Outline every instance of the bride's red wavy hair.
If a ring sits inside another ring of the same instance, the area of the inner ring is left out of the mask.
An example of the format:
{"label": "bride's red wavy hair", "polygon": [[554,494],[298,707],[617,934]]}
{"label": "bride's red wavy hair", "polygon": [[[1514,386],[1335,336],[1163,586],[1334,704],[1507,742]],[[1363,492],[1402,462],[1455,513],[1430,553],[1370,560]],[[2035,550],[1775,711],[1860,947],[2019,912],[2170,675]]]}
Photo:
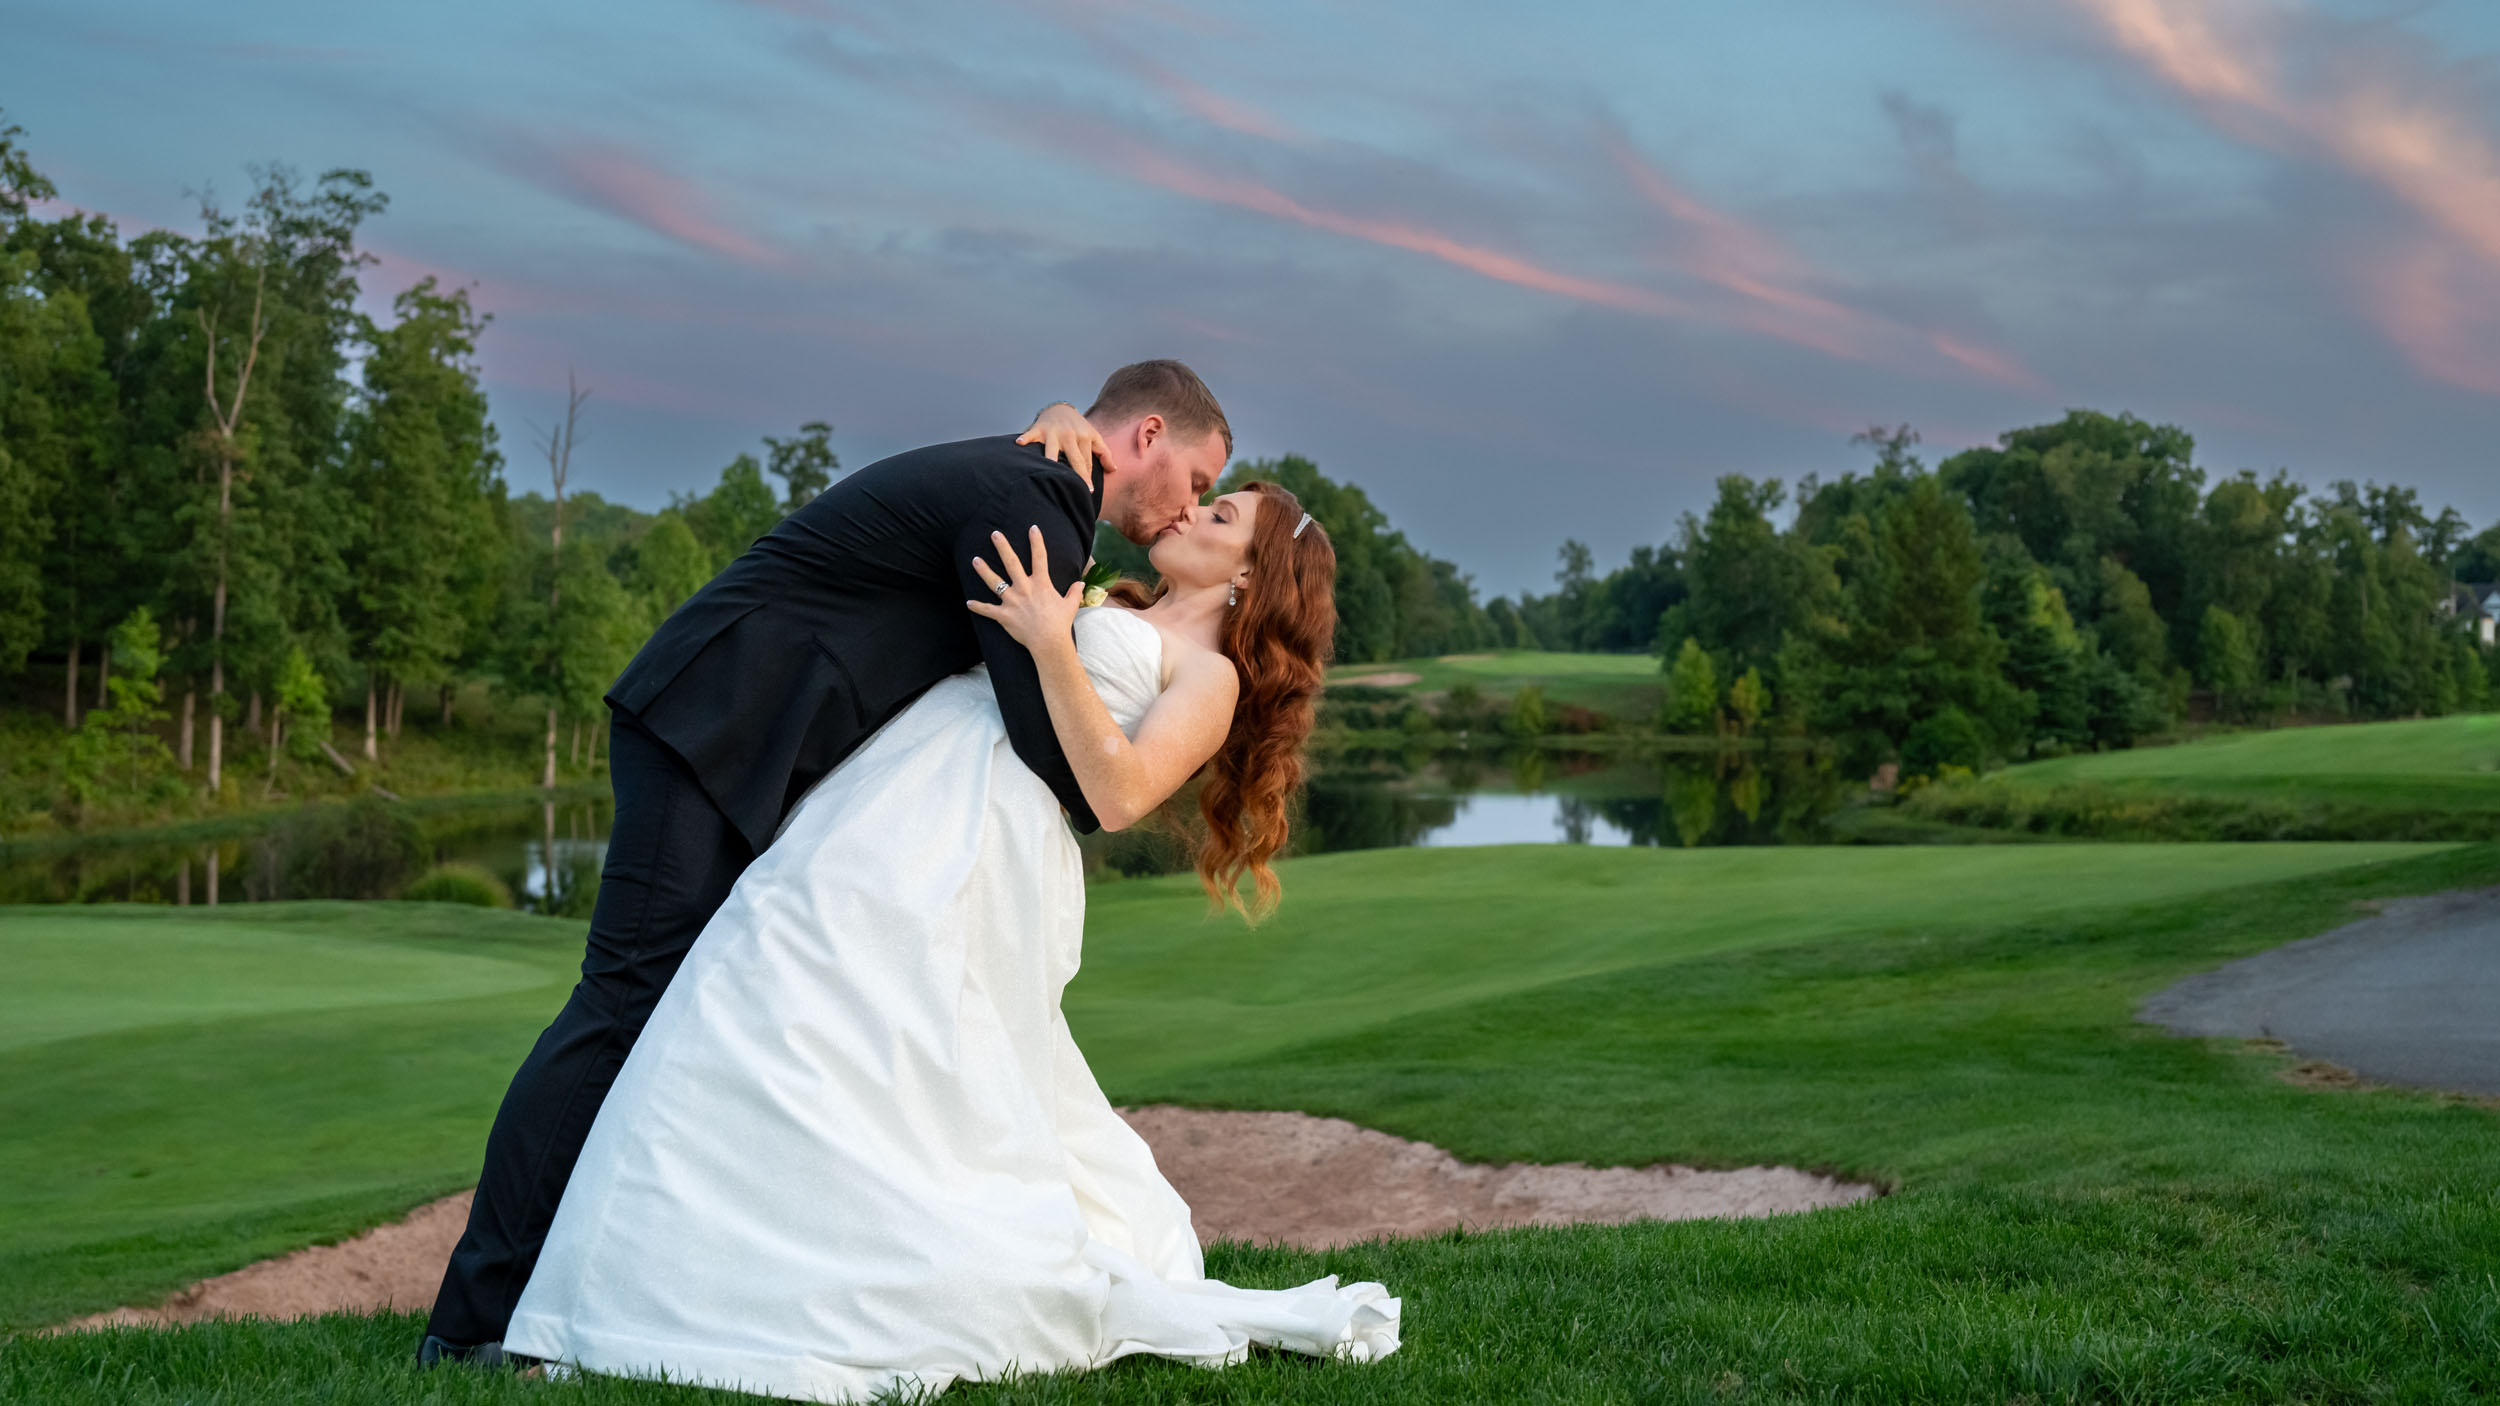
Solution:
{"label": "bride's red wavy hair", "polygon": [[[1227,611],[1220,649],[1236,666],[1240,689],[1227,738],[1201,772],[1200,809],[1205,827],[1196,858],[1196,870],[1212,901],[1235,908],[1253,923],[1274,911],[1282,891],[1270,864],[1289,839],[1288,801],[1304,781],[1304,744],[1313,727],[1325,666],[1333,651],[1335,552],[1327,533],[1317,521],[1295,533],[1304,511],[1295,494],[1272,482],[1250,481],[1240,487],[1261,494],[1239,603]],[[1128,605],[1143,606],[1162,593],[1125,580],[1112,589]],[[1253,897],[1245,903],[1238,888],[1245,877],[1252,882]]]}

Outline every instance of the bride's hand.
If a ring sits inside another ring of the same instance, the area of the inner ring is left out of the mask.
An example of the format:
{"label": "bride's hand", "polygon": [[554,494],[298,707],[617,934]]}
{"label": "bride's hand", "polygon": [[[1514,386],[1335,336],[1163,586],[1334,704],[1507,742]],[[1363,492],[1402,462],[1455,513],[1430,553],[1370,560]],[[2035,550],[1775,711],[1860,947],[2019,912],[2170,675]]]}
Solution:
{"label": "bride's hand", "polygon": [[1019,444],[1039,443],[1046,458],[1063,461],[1092,485],[1094,461],[1106,451],[1105,442],[1090,422],[1067,402],[1055,402],[1038,413],[1033,423],[1015,441]]}
{"label": "bride's hand", "polygon": [[983,559],[974,558],[973,569],[998,595],[996,602],[966,601],[969,610],[998,622],[1014,639],[1036,653],[1051,644],[1072,646],[1072,624],[1085,587],[1080,579],[1064,593],[1057,591],[1050,580],[1046,544],[1037,525],[1029,532],[1033,568],[1028,572],[1003,533],[993,531],[992,540],[1007,574],[1003,580]]}

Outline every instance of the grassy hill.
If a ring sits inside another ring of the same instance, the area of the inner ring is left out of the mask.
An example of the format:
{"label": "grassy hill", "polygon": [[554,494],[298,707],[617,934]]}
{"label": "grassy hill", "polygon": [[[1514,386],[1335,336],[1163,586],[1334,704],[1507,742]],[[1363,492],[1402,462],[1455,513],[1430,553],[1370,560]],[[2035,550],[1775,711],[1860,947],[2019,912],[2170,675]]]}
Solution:
{"label": "grassy hill", "polygon": [[[1542,688],[1548,712],[1573,707],[1601,716],[1609,727],[1649,728],[1658,715],[1664,686],[1658,660],[1650,655],[1542,652],[1516,650],[1336,666],[1327,674],[1330,691],[1338,699],[1381,699],[1416,703],[1436,715],[1453,687],[1472,684],[1496,715],[1524,688]],[[1393,709],[1374,709],[1380,727],[1394,727]],[[1356,719],[1357,728],[1375,719]]]}
{"label": "grassy hill", "polygon": [[2469,714],[2422,720],[2294,728],[2210,737],[2170,746],[2078,755],[2008,768],[1983,780],[1932,789],[1912,798],[1904,810],[1921,819],[2059,834],[2181,839],[2248,838],[2481,838],[2500,834],[2500,714]]}
{"label": "grassy hill", "polygon": [[[1920,850],[1386,851],[1293,861],[1284,912],[1257,932],[1206,919],[1187,880],[1146,880],[1098,892],[1070,1020],[1113,1096],[1336,1113],[1485,1159],[1803,1163],[1872,1177],[1898,1191],[1879,1206],[1775,1221],[1501,1233],[1326,1253],[1219,1250],[1211,1272],[1276,1284],[1330,1271],[1386,1279],[1408,1297],[1408,1350],[1360,1373],[1263,1358],[1221,1380],[1235,1400],[1660,1399],[1762,1400],[2463,1398],[2500,1389],[2500,1309],[2483,1276],[2500,1270],[2500,1116],[2432,1094],[2318,1091],[2278,1080],[2284,1057],[2166,1039],[2131,1023],[2133,1003],[2179,974],[2334,924],[2367,897],[2500,881],[2500,846],[2114,846]],[[12,909],[0,914],[0,955],[24,978],[0,990],[0,1121],[17,1134],[0,1145],[0,1317],[20,1328],[125,1300],[370,1222],[466,1181],[501,1083],[569,981],[579,929],[557,921],[427,906],[308,904],[217,911]],[[0,1344],[0,1397],[56,1400],[521,1400],[536,1384],[408,1376],[411,1320],[382,1316]],[[1209,1378],[1141,1362],[1081,1380],[963,1393],[970,1399],[1195,1400]],[[686,1401],[671,1388],[599,1383],[590,1400]]]}

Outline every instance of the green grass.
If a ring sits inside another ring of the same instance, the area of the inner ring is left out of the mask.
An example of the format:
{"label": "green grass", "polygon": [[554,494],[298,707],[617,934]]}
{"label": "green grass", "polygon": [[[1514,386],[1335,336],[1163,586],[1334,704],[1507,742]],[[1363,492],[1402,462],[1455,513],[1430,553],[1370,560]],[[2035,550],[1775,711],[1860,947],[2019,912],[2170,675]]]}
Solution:
{"label": "green grass", "polygon": [[2289,728],[2215,736],[2176,745],[2077,755],[2009,768],[1991,779],[2001,784],[2034,788],[2092,785],[2127,791],[2295,801],[2334,801],[2500,812],[2500,714],[2469,714],[2424,720]]}
{"label": "green grass", "polygon": [[2486,839],[2500,834],[2500,715],[2462,715],[2431,720],[2296,728],[2215,736],[2177,745],[2073,756],[2008,768],[1985,778],[1925,788],[1860,831],[1916,840],[1919,827],[1972,828],[2063,837],[2153,840]]}
{"label": "green grass", "polygon": [[[2491,1108],[2418,1092],[2316,1090],[2279,1079],[2289,1057],[2228,1043],[2175,1041],[2132,1023],[2134,1002],[2180,975],[2342,921],[2371,897],[2500,882],[2500,848],[2272,845],[1868,851],[1393,851],[1294,862],[1285,912],[1257,934],[1197,920],[1188,884],[1156,879],[1099,891],[1070,1020],[1114,1096],[1332,1112],[1485,1159],[1803,1163],[1875,1178],[1898,1190],[1874,1206],[1765,1221],[1507,1232],[1309,1254],[1219,1247],[1211,1271],[1265,1285],[1331,1272],[1385,1280],[1407,1299],[1406,1351],[1362,1370],[1264,1356],[1220,1377],[1155,1362],[954,1394],[965,1401],[2280,1401],[2477,1400],[2500,1394],[2500,1126]],[[256,1176],[266,1198],[189,1261],[200,1267],[318,1221],[355,1222],[338,1193],[369,1139],[402,1140],[365,1174],[426,1163],[425,1142],[465,1159],[530,1022],[495,1035],[455,1019],[533,995],[235,1016],[179,1028],[201,1043],[143,1053],[157,1025],[0,1051],[5,1126],[42,1129],[0,1169],[0,1291],[18,1324],[69,1311],[16,1248],[47,1218],[25,1214],[36,1183],[88,1177],[89,1239],[50,1271],[113,1264],[167,1224],[219,1228],[123,1174],[129,1154],[240,1205]],[[415,1320],[383,1316],[14,1341],[0,1348],[0,1398],[75,1401],[692,1401],[698,1394],[625,1382],[535,1383],[406,1367]],[[501,914],[374,907],[366,941],[555,969],[561,925]],[[130,1084],[170,1082],[225,1114],[163,1124],[180,1098],[139,1107]],[[280,943],[338,926],[339,907],[310,905],[267,928]],[[387,1045],[390,1073],[359,1089],[331,1074]],[[117,1282],[174,1283],[177,1257],[161,1246]],[[425,1137],[406,1138],[379,1109],[444,1112]],[[0,913],[0,948],[30,921],[68,925],[80,915]],[[296,1057],[221,1072],[227,1059],[293,1041]],[[442,1038],[402,1042],[397,1019],[438,1015]],[[462,1046],[500,1043],[487,1072],[453,1067]],[[84,1067],[127,1045],[142,1052],[89,1080]],[[290,1103],[294,1132],[249,1105]],[[331,1197],[286,1201],[272,1182]]]}
{"label": "green grass", "polygon": [[1331,684],[1368,685],[1368,679],[1385,674],[1417,674],[1417,682],[1387,686],[1421,697],[1442,694],[1460,682],[1471,682],[1490,697],[1507,699],[1528,684],[1543,686],[1548,704],[1586,707],[1615,719],[1646,722],[1657,714],[1663,687],[1660,663],[1654,655],[1512,651],[1475,655],[1457,655],[1333,667],[1327,677]]}

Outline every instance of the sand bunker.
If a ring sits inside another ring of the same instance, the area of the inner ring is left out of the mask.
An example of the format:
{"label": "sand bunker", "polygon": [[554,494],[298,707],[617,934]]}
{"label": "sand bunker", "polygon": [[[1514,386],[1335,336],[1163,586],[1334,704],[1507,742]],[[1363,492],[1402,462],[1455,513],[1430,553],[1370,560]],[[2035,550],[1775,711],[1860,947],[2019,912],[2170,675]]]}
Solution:
{"label": "sand bunker", "polygon": [[1392,687],[1409,685],[1419,682],[1421,677],[1418,673],[1403,671],[1389,671],[1381,673],[1342,677],[1334,681],[1338,685],[1357,686]]}
{"label": "sand bunker", "polygon": [[[1463,1163],[1440,1149],[1337,1120],[1289,1112],[1233,1112],[1152,1106],[1122,1111],[1154,1150],[1159,1166],[1192,1208],[1199,1237],[1319,1248],[1375,1238],[1437,1234],[1450,1229],[1758,1216],[1846,1205],[1875,1196],[1876,1189],[1779,1166],[1708,1172],[1684,1167],[1592,1168],[1577,1164],[1489,1166]],[[335,1245],[309,1248],[197,1284],[154,1308],[125,1308],[76,1320],[64,1328],[170,1324],[220,1317],[292,1318],[331,1312],[429,1308],[452,1246],[466,1221],[470,1196],[464,1193],[424,1206],[405,1219]]]}

